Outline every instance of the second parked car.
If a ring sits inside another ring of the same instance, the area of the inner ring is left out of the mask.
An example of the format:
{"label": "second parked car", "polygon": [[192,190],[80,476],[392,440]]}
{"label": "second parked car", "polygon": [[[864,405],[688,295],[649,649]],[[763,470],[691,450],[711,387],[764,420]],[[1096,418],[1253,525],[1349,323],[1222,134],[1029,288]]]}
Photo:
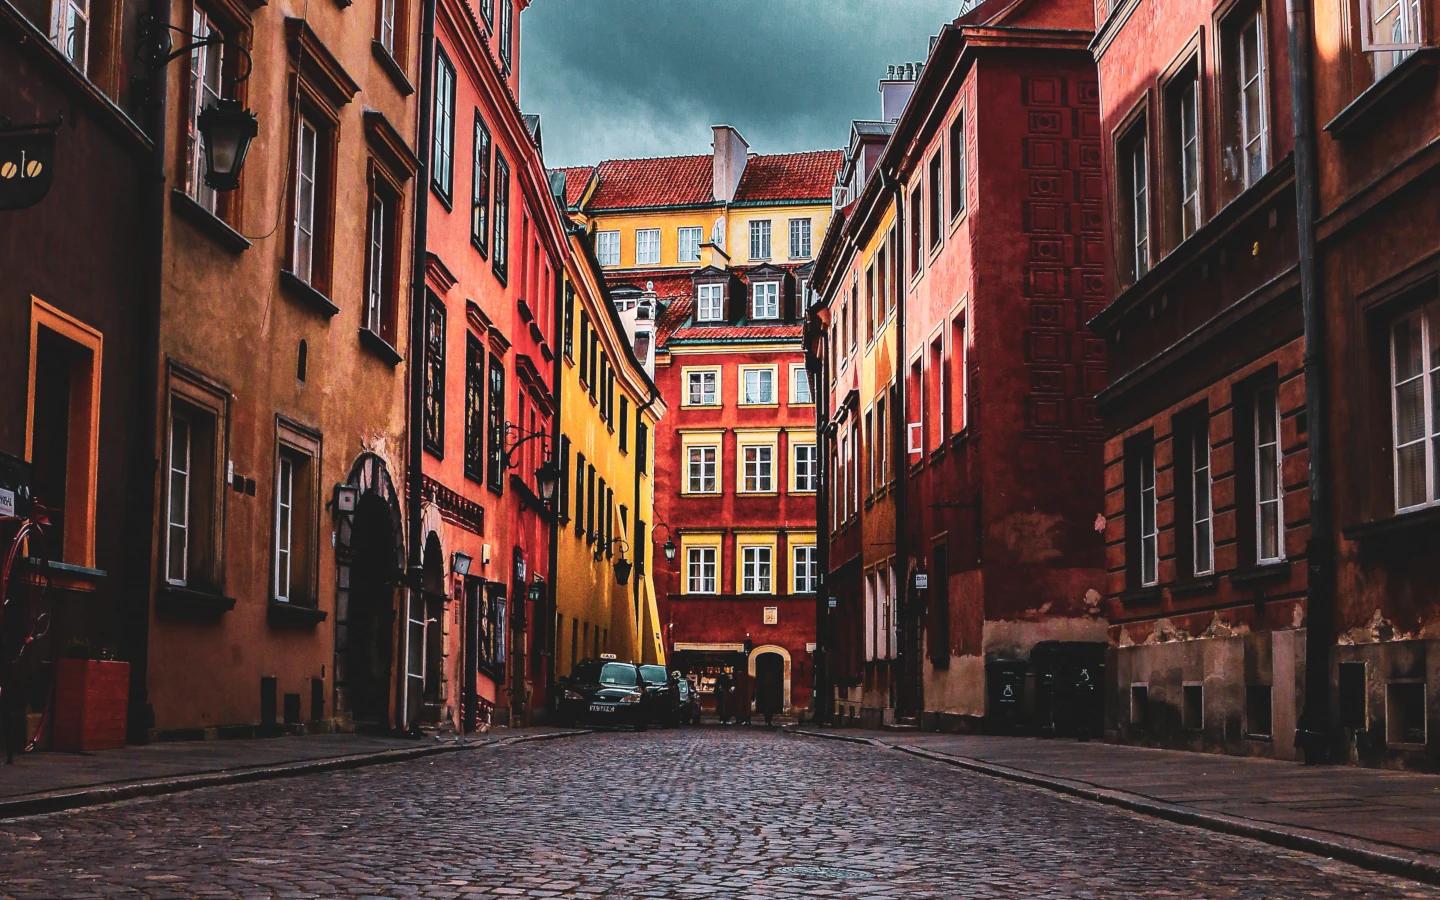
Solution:
{"label": "second parked car", "polygon": [[660,665],[640,665],[639,670],[651,702],[650,711],[651,721],[658,722],[667,727],[673,727],[679,723],[681,712],[679,689],[675,677]]}

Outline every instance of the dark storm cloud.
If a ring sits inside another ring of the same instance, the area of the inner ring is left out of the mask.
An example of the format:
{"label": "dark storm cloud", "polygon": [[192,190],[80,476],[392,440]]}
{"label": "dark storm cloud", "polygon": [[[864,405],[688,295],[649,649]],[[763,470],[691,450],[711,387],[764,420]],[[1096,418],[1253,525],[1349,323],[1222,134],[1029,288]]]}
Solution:
{"label": "dark storm cloud", "polygon": [[522,107],[542,116],[548,166],[587,164],[609,158],[709,152],[710,125],[725,123],[738,127],[755,151],[767,153],[842,147],[848,139],[850,120],[879,117],[877,82],[887,64],[924,60],[931,36],[959,12],[959,0],[536,0],[522,18]]}

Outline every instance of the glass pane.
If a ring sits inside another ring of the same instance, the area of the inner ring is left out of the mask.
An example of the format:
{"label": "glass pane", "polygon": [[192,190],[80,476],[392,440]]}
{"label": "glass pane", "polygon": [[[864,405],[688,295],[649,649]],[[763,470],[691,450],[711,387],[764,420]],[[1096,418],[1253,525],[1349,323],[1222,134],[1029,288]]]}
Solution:
{"label": "glass pane", "polygon": [[1274,445],[1260,448],[1259,454],[1258,491],[1258,497],[1262,500],[1271,500],[1277,498],[1277,473],[1275,451]]}
{"label": "glass pane", "polygon": [[187,546],[187,535],[186,530],[183,526],[171,525],[169,529],[168,578],[173,581],[184,581],[186,577],[185,569]]}
{"label": "glass pane", "polygon": [[1210,557],[1211,551],[1211,530],[1210,523],[1206,521],[1197,524],[1195,530],[1195,554],[1194,567],[1197,574],[1209,571],[1212,565]]}
{"label": "glass pane", "polygon": [[1260,508],[1260,554],[1263,559],[1275,559],[1279,557],[1279,548],[1278,544],[1279,526],[1278,519],[1279,505],[1275,503],[1267,503]]}
{"label": "glass pane", "polygon": [[1425,443],[1419,442],[1399,449],[1397,453],[1397,495],[1398,507],[1404,509],[1427,502],[1426,477]]}
{"label": "glass pane", "polygon": [[1423,393],[1424,381],[1417,379],[1404,383],[1395,389],[1395,413],[1397,446],[1402,447],[1425,437],[1425,414]]}
{"label": "glass pane", "polygon": [[1395,384],[1420,375],[1423,369],[1422,335],[1419,320],[1413,316],[1395,323],[1392,333],[1392,340],[1395,376]]}

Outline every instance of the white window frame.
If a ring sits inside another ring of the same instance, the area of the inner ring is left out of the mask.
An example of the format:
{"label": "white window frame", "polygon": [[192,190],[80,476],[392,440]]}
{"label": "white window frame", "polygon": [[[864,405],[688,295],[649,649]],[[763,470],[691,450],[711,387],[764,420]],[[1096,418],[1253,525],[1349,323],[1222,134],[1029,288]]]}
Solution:
{"label": "white window frame", "polygon": [[724,285],[720,283],[708,283],[697,285],[697,305],[696,318],[697,322],[711,322],[724,321]]}
{"label": "white window frame", "polygon": [[[790,395],[789,404],[794,405],[813,405],[815,401],[812,381],[804,364],[795,364],[790,367]],[[803,385],[804,395],[802,399],[800,389]]]}
{"label": "white window frame", "polygon": [[52,9],[51,38],[62,54],[83,74],[87,74],[88,62],[88,51],[91,33],[91,13],[89,0],[58,0]]}
{"label": "white window frame", "polygon": [[1189,79],[1181,91],[1179,102],[1179,147],[1182,239],[1190,237],[1201,225],[1201,172],[1199,162],[1200,149],[1199,134],[1199,107],[1200,83],[1198,77]]}
{"label": "white window frame", "polygon": [[379,20],[380,43],[388,54],[393,58],[395,54],[394,44],[396,27],[396,14],[397,0],[380,0]]}
{"label": "white window frame", "polygon": [[697,444],[686,446],[686,494],[720,494],[718,474],[718,446],[708,444]]}
{"label": "white window frame", "polygon": [[880,615],[880,598],[877,586],[877,573],[873,571],[864,575],[864,625],[865,657],[866,661],[873,661],[878,658],[878,643]]}
{"label": "white window frame", "polygon": [[752,318],[756,320],[771,320],[780,318],[780,283],[776,281],[759,281],[752,284]]}
{"label": "white window frame", "polygon": [[[1423,46],[1424,25],[1423,14],[1423,4],[1415,0],[1360,0],[1361,47],[1364,52],[1397,52],[1406,55]],[[1401,26],[1398,31],[1392,26],[1390,38],[1376,40],[1375,27],[1398,10],[1402,10],[1409,15],[1396,16],[1393,21]],[[1377,15],[1374,11],[1377,6],[1384,6],[1383,11]]]}
{"label": "white window frame", "polygon": [[741,594],[773,594],[773,567],[774,547],[767,545],[741,545],[742,570],[741,575]]}
{"label": "white window frame", "polygon": [[718,592],[718,584],[717,547],[713,545],[700,545],[687,547],[687,594],[714,594]]}
{"label": "white window frame", "polygon": [[292,274],[305,283],[312,283],[314,275],[316,210],[318,205],[317,180],[320,147],[319,129],[302,115],[299,119],[297,134],[296,179],[295,209],[293,227]]}
{"label": "white window frame", "polygon": [[803,218],[790,218],[789,223],[790,251],[790,259],[810,259],[813,251],[812,234],[813,227],[811,218],[805,217]]}
{"label": "white window frame", "polygon": [[275,492],[275,510],[273,598],[281,602],[289,602],[292,588],[293,538],[294,462],[283,453],[279,459]]}
{"label": "white window frame", "polygon": [[698,263],[701,258],[701,245],[704,239],[704,231],[703,227],[683,226],[677,229],[677,258],[679,263]]}
{"label": "white window frame", "polygon": [[[1254,446],[1253,461],[1255,468],[1255,548],[1257,564],[1281,562],[1286,558],[1285,537],[1283,469],[1283,454],[1277,385],[1266,385],[1256,390],[1254,400]],[[1264,524],[1266,507],[1274,507],[1274,522],[1275,554],[1267,556],[1264,551],[1266,533]],[[1265,463],[1266,448],[1273,449],[1273,473],[1274,497],[1262,496],[1263,474],[1270,466]],[[1259,426],[1262,421],[1273,424],[1273,440],[1265,441]]]}
{"label": "white window frame", "polygon": [[433,134],[434,159],[432,163],[432,183],[440,189],[447,199],[453,194],[454,182],[454,130],[456,110],[457,72],[447,57],[438,53],[435,62],[435,100]]}
{"label": "white window frame", "polygon": [[367,294],[364,319],[365,328],[377,335],[382,333],[382,318],[385,293],[385,278],[386,224],[389,202],[383,192],[377,190],[372,193],[370,207],[369,240],[367,259]]}
{"label": "white window frame", "polygon": [[[190,99],[187,124],[186,193],[202,207],[213,214],[217,212],[219,193],[204,182],[205,167],[203,142],[199,130],[199,119],[204,108],[224,98],[224,44],[194,47],[191,54],[190,79]],[[192,10],[192,33],[198,37],[209,37],[219,31],[206,11],[197,4]],[[61,6],[73,5],[73,0],[62,0]]]}
{"label": "white window frame", "polygon": [[751,220],[749,224],[750,240],[750,261],[764,260],[772,259],[772,220],[765,219],[763,220]]}
{"label": "white window frame", "polygon": [[661,230],[658,228],[636,229],[636,265],[659,265],[661,260]]}
{"label": "white window frame", "polygon": [[[1435,410],[1436,396],[1440,389],[1440,347],[1433,346],[1436,328],[1440,326],[1440,302],[1433,301],[1425,306],[1393,320],[1390,325],[1390,391],[1392,438],[1393,501],[1396,512],[1401,513],[1440,505],[1440,474],[1435,470],[1440,463],[1440,417]],[[1402,324],[1409,324],[1412,334],[1418,334],[1418,373],[1400,373],[1395,330]],[[1402,462],[1407,450],[1412,452],[1412,464],[1423,467],[1423,500],[1406,504],[1402,491]],[[1419,434],[1413,437],[1402,432],[1399,412],[1403,390],[1418,388]],[[1412,447],[1420,450],[1418,459],[1414,459]]]}
{"label": "white window frame", "polygon": [[818,445],[814,443],[797,443],[790,444],[792,468],[791,491],[797,493],[814,493],[818,488]]}
{"label": "white window frame", "polygon": [[772,442],[762,444],[742,444],[740,448],[740,493],[753,494],[757,493],[766,494],[775,492],[774,466],[776,447]]}
{"label": "white window frame", "polygon": [[1133,264],[1133,277],[1137,280],[1149,271],[1150,265],[1148,150],[1148,134],[1144,132],[1145,125],[1143,119],[1137,127],[1142,130],[1128,150],[1131,178],[1130,190]]}
{"label": "white window frame", "polygon": [[[188,550],[190,543],[190,528],[189,513],[192,472],[193,426],[189,419],[179,413],[172,413],[168,454],[168,498],[166,541],[166,578],[168,583],[183,586],[188,582]],[[184,436],[183,457],[177,443],[182,432]],[[175,571],[178,562],[178,577]]]}
{"label": "white window frame", "polygon": [[814,594],[818,589],[818,563],[817,546],[813,544],[798,544],[792,546],[792,594]]}
{"label": "white window frame", "polygon": [[[1240,171],[1242,185],[1248,189],[1269,169],[1267,82],[1265,32],[1261,10],[1257,9],[1237,30],[1237,67],[1240,140]],[[1256,108],[1254,116],[1258,129],[1252,133],[1249,124],[1252,103]],[[1247,36],[1254,31],[1254,48],[1247,54]],[[1251,147],[1256,147],[1258,159],[1253,170],[1251,164]],[[1253,97],[1248,95],[1253,86]]]}
{"label": "white window frame", "polygon": [[1155,450],[1153,444],[1148,444],[1140,461],[1139,472],[1140,481],[1139,488],[1140,517],[1139,522],[1140,560],[1140,583],[1142,587],[1150,587],[1159,583],[1158,524],[1158,498],[1156,482]]}
{"label": "white window frame", "polygon": [[[740,405],[751,406],[769,406],[777,404],[775,388],[776,374],[775,367],[742,367],[739,371],[739,396]],[[755,385],[756,393],[751,394],[750,375],[756,375]],[[761,375],[768,376],[768,391],[765,390],[767,380]]]}
{"label": "white window frame", "polygon": [[[683,405],[688,407],[721,405],[720,369],[685,369],[686,389]],[[697,385],[700,389],[698,401],[696,391]]]}
{"label": "white window frame", "polygon": [[596,232],[595,248],[597,259],[602,267],[616,267],[620,265],[621,256],[620,239],[620,232],[616,230]]}
{"label": "white window frame", "polygon": [[[1211,452],[1208,416],[1195,423],[1190,436],[1191,444],[1191,530],[1193,574],[1197,576],[1214,574],[1213,480],[1211,470]],[[1200,509],[1202,496],[1204,500],[1204,513]]]}

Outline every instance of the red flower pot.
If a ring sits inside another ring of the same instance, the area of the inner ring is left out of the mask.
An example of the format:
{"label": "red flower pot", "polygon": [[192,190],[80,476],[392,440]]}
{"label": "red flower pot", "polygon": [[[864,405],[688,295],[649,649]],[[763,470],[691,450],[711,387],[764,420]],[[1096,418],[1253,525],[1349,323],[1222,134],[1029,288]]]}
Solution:
{"label": "red flower pot", "polygon": [[51,744],[53,750],[82,751],[123,748],[125,743],[130,667],[128,662],[74,659],[60,659],[58,663],[54,711],[55,715]]}

